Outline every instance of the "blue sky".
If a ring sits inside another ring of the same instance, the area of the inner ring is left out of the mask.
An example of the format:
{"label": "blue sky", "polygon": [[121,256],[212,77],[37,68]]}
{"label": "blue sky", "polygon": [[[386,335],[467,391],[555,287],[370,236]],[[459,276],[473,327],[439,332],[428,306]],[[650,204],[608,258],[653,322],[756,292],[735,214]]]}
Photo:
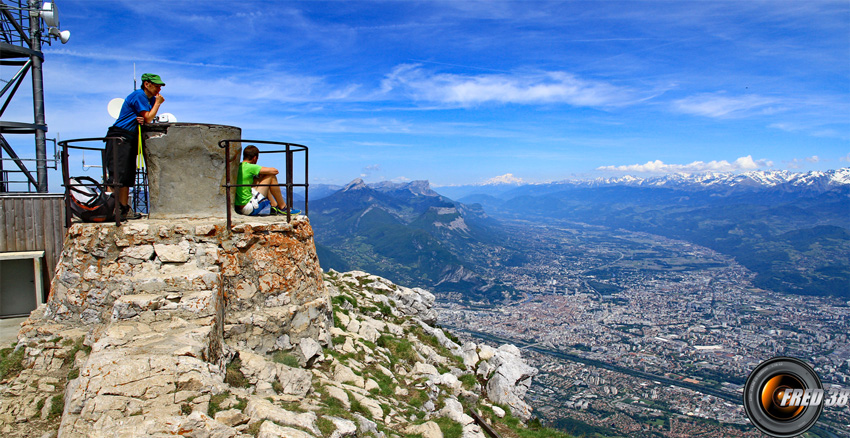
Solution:
{"label": "blue sky", "polygon": [[[163,112],[173,113],[179,121],[241,126],[244,138],[295,142],[310,146],[310,183],[343,183],[361,176],[368,181],[429,179],[435,185],[478,183],[508,173],[529,182],[628,174],[643,176],[680,171],[821,170],[850,166],[850,2],[785,1],[578,1],[282,2],[57,0],[62,28],[72,31],[70,43],[45,47],[44,78],[49,135],[63,139],[102,136],[112,121],[105,109],[109,100],[132,92],[133,71],[159,73],[165,81]],[[9,120],[31,120],[31,108],[27,105],[6,111]],[[14,73],[9,66],[1,69],[4,80]],[[51,187],[57,187],[58,174],[51,174]]]}

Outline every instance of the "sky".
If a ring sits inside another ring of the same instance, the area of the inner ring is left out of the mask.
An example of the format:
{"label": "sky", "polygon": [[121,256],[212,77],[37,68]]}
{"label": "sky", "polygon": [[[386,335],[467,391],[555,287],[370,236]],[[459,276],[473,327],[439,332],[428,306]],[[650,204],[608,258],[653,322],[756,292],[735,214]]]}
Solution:
{"label": "sky", "polygon": [[[343,184],[362,176],[367,182],[429,179],[436,186],[480,183],[504,175],[527,182],[624,175],[649,176],[675,172],[774,170],[808,171],[850,167],[850,1],[806,1],[468,1],[184,1],[56,0],[62,29],[72,31],[69,43],[44,46],[44,82],[48,137],[65,139],[103,136],[113,120],[106,111],[108,101],[133,91],[133,74],[157,73],[165,80],[163,112],[173,113],[178,121],[238,126],[244,139],[294,142],[310,147],[310,183]],[[3,119],[32,121],[31,103],[22,89]],[[7,81],[16,70],[0,66],[0,77]],[[51,172],[51,189],[61,183],[58,172]],[[83,157],[72,156],[72,166],[77,172]],[[260,162],[283,167],[277,160]]]}

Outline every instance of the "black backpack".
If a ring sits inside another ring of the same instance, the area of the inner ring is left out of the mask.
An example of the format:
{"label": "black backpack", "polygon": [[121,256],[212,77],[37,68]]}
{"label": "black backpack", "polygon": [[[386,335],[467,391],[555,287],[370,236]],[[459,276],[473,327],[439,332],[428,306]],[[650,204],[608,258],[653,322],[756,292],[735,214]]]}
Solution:
{"label": "black backpack", "polygon": [[115,220],[114,211],[116,202],[114,196],[110,193],[105,192],[104,187],[94,179],[86,176],[83,176],[69,179],[69,204],[72,213],[84,222],[103,222]]}

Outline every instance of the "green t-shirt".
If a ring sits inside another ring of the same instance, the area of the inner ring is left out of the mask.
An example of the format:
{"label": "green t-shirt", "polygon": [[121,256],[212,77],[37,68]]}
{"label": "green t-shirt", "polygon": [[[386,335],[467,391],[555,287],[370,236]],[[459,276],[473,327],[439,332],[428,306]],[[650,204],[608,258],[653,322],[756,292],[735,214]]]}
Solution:
{"label": "green t-shirt", "polygon": [[[237,184],[254,184],[254,178],[259,174],[262,167],[259,165],[245,162],[241,162],[239,168],[237,180]],[[236,197],[234,205],[239,206],[245,205],[252,199],[251,187],[236,187]]]}

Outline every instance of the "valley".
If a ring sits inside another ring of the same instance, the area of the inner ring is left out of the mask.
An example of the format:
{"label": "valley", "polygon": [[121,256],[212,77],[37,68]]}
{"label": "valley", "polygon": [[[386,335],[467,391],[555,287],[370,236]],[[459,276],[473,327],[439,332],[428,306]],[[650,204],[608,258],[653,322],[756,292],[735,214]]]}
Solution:
{"label": "valley", "polygon": [[[850,300],[850,235],[847,168],[827,174],[754,174],[711,180],[674,178],[648,182],[637,180],[492,188],[472,186],[459,203],[432,190],[427,182],[365,184],[359,179],[310,205],[318,252],[323,269],[363,269],[409,286],[430,289],[438,298],[439,322],[464,338],[508,342],[523,346],[530,360],[540,371],[529,393],[529,402],[543,420],[578,435],[598,433],[602,436],[756,436],[744,413],[740,397],[748,374],[761,362],[776,355],[802,358],[813,366],[826,388],[850,386]],[[826,437],[849,436],[850,409],[828,407],[811,433]]]}
{"label": "valley", "polygon": [[[749,429],[740,401],[747,374],[761,361],[778,355],[808,358],[825,384],[846,387],[850,379],[850,350],[847,346],[850,316],[848,303],[832,298],[789,296],[752,287],[753,274],[728,257],[690,243],[639,233],[613,231],[577,224],[570,227],[536,225],[524,221],[507,223],[511,243],[521,235],[528,247],[525,263],[517,266],[493,266],[524,298],[500,307],[467,305],[450,298],[439,301],[440,323],[466,332],[466,336],[497,339],[526,346],[531,362],[541,370],[530,393],[532,402],[541,417],[553,424],[571,424],[581,431],[575,420],[625,436],[675,436],[685,430],[709,430],[718,435],[738,436]],[[845,430],[850,423],[850,412],[846,409],[826,409],[818,427],[835,432]]]}

